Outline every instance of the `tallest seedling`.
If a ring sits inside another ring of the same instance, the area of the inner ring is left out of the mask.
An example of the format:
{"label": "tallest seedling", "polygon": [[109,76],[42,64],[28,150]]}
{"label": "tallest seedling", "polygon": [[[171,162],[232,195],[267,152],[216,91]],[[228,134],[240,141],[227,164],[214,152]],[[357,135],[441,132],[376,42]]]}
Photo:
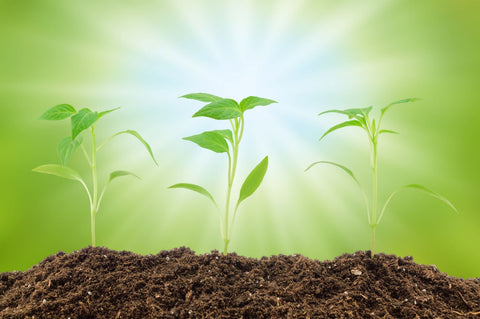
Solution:
{"label": "tallest seedling", "polygon": [[378,215],[378,165],[377,161],[378,151],[378,140],[381,135],[386,134],[397,134],[397,132],[389,130],[381,129],[382,120],[386,112],[394,105],[417,101],[414,97],[394,102],[381,109],[378,122],[372,117],[370,117],[371,106],[367,108],[359,108],[340,110],[330,110],[319,113],[319,116],[328,113],[336,113],[347,116],[349,120],[336,125],[327,130],[321,137],[320,140],[330,133],[339,129],[346,127],[359,127],[365,131],[369,141],[370,147],[370,163],[372,175],[372,179],[371,206],[366,193],[351,170],[340,164],[328,161],[319,161],[311,164],[306,170],[318,164],[326,164],[333,165],[343,170],[350,175],[360,188],[364,197],[367,210],[368,223],[371,229],[371,256],[374,257],[375,247],[375,229],[380,222],[385,212],[386,208],[395,194],[404,189],[409,188],[420,190],[442,201],[452,208],[456,212],[456,208],[444,197],[418,184],[411,184],[403,186],[391,193]]}
{"label": "tallest seedling", "polygon": [[[125,134],[131,135],[138,139],[145,147],[156,164],[157,164],[149,144],[142,138],[138,132],[131,130],[121,131],[111,136],[97,147],[96,126],[97,122],[104,116],[118,109],[116,108],[101,112],[95,112],[85,107],[77,112],[74,107],[68,104],[60,104],[46,111],[40,118],[44,120],[56,121],[70,118],[71,122],[71,136],[66,137],[60,141],[57,147],[57,152],[60,159],[61,165],[53,164],[42,165],[32,170],[36,172],[54,175],[81,183],[88,196],[90,207],[91,229],[91,236],[92,246],[95,247],[95,218],[98,212],[104,194],[110,182],[119,177],[131,175],[138,178],[136,175],[127,171],[119,170],[111,172],[100,193],[99,190],[97,168],[97,153],[102,149],[105,144],[118,135]],[[79,173],[66,165],[74,151],[80,147],[91,169],[92,177],[92,183],[90,189]],[[90,155],[85,147],[83,141],[83,133],[90,131],[91,139],[91,150]]]}
{"label": "tallest seedling", "polygon": [[243,136],[246,110],[247,111],[257,106],[265,106],[276,102],[272,100],[253,96],[248,97],[244,99],[239,103],[232,99],[228,99],[205,93],[194,93],[181,96],[184,98],[196,100],[201,102],[208,103],[192,116],[195,117],[203,116],[218,120],[225,120],[229,122],[231,129],[206,131],[200,134],[186,137],[184,139],[195,143],[201,147],[217,153],[226,153],[228,157],[228,171],[226,200],[224,214],[221,214],[216,202],[211,194],[204,188],[195,184],[181,183],[170,186],[170,188],[182,188],[197,192],[209,198],[216,207],[219,213],[222,238],[224,243],[224,247],[223,251],[226,255],[230,240],[233,226],[239,205],[247,198],[253,194],[260,185],[267,170],[268,164],[268,157],[266,157],[255,167],[247,177],[242,185],[238,199],[233,209],[233,216],[230,215],[232,189],[236,173],[239,151],[239,146]]}

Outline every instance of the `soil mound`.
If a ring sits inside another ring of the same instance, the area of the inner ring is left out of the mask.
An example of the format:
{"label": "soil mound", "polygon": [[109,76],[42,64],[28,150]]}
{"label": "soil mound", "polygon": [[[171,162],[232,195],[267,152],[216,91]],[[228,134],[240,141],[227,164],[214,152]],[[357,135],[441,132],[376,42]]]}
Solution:
{"label": "soil mound", "polygon": [[460,279],[440,272],[436,267],[416,264],[411,257],[400,258],[392,255],[377,254],[372,260],[368,251],[342,255],[334,260],[321,262],[298,255],[288,256],[281,255],[256,259],[243,257],[232,253],[225,256],[215,251],[209,254],[197,255],[188,248],[179,248],[161,252],[156,255],[141,256],[130,252],[88,247],[70,254],[60,252],[49,257],[25,272],[8,272],[0,274],[0,318],[226,318],[480,318],[480,279]]}

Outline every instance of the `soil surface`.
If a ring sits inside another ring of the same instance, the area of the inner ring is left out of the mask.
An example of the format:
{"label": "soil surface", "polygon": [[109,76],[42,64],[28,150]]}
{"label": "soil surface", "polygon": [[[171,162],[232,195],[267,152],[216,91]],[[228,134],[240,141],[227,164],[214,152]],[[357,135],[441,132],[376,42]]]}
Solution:
{"label": "soil surface", "polygon": [[103,248],[88,247],[70,254],[60,252],[49,257],[25,272],[8,272],[0,274],[0,318],[259,318],[480,318],[480,278],[462,280],[442,273],[434,266],[419,265],[413,262],[411,257],[400,258],[392,255],[377,254],[372,260],[368,251],[342,255],[334,260],[321,262],[298,255],[288,256],[279,255],[260,259],[246,258],[232,253],[225,256],[214,250],[211,254],[197,255],[186,247],[161,252],[156,255],[141,256],[130,252],[118,252]]}

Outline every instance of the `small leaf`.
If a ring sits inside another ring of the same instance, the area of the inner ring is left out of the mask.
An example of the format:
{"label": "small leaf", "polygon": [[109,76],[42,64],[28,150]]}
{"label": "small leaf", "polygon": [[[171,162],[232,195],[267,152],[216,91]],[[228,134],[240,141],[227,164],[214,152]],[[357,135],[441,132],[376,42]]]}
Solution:
{"label": "small leaf", "polygon": [[128,176],[129,175],[137,178],[140,179],[136,174],[126,171],[120,170],[116,171],[113,171],[110,175],[108,182],[108,183],[112,181],[113,179],[124,176]]}
{"label": "small leaf", "polygon": [[81,145],[82,141],[82,137],[80,136],[73,140],[72,139],[71,137],[66,137],[60,141],[57,147],[57,153],[60,159],[62,166],[65,166],[71,156],[80,145]]}
{"label": "small leaf", "polygon": [[108,139],[107,142],[111,139],[119,135],[124,134],[128,134],[133,136],[137,138],[145,147],[146,148],[155,164],[158,166],[157,160],[155,158],[153,154],[152,150],[150,146],[142,137],[137,131],[133,130],[124,130],[126,131],[122,131],[115,134]]}
{"label": "small leaf", "polygon": [[242,113],[238,104],[235,100],[229,99],[222,99],[217,101],[209,103],[193,115],[193,117],[197,117],[202,116],[208,117],[219,120],[232,119],[236,118],[242,115]]}
{"label": "small leaf", "polygon": [[221,100],[222,98],[211,94],[205,93],[190,93],[192,94],[187,94],[180,97],[180,98],[184,98],[191,99],[203,102],[213,102]]}
{"label": "small leaf", "polygon": [[364,118],[364,116],[368,115],[370,111],[371,111],[373,107],[371,105],[370,107],[364,108],[354,108],[342,110],[335,110],[337,109],[329,110],[325,111],[318,114],[318,116],[329,113],[336,113],[346,115],[350,118],[355,118],[357,119]]}
{"label": "small leaf", "polygon": [[385,133],[398,134],[399,134],[399,133],[395,131],[382,129],[382,130],[379,131],[379,134]]}
{"label": "small leaf", "polygon": [[241,188],[239,198],[236,207],[238,207],[240,203],[253,194],[258,188],[263,180],[267,170],[268,166],[268,156],[266,156],[251,172],[247,177],[244,182]]}
{"label": "small leaf", "polygon": [[326,161],[318,161],[313,163],[304,170],[307,171],[314,166],[318,164],[327,164],[335,166],[341,169],[349,175],[356,183],[360,189],[362,193],[365,203],[367,211],[367,215],[369,224],[372,224],[370,210],[369,201],[365,192],[358,180],[350,169],[340,164],[334,162]]}
{"label": "small leaf", "polygon": [[62,104],[55,106],[45,112],[41,115],[40,119],[49,120],[61,120],[69,117],[76,113],[76,111],[74,107],[68,104]]}
{"label": "small leaf", "polygon": [[217,153],[221,153],[228,152],[229,148],[224,136],[216,131],[207,131],[200,134],[182,138],[184,139],[193,142],[200,146],[200,147],[208,149]]}
{"label": "small leaf", "polygon": [[381,115],[383,116],[384,113],[391,107],[395,105],[404,103],[413,102],[420,100],[419,98],[408,98],[400,100],[391,103],[385,107],[381,109]]}
{"label": "small leaf", "polygon": [[93,112],[89,109],[87,108],[83,108],[76,114],[71,117],[72,133],[72,139],[75,139],[77,135],[81,133],[83,130],[87,129],[96,122],[98,118],[98,114],[97,112]]}
{"label": "small leaf", "polygon": [[328,161],[318,161],[313,163],[304,170],[307,171],[314,166],[318,164],[327,164],[336,166],[340,168],[345,171],[348,175],[350,175],[355,182],[359,185],[360,185],[359,181],[357,179],[354,175],[352,171],[346,167],[340,164],[334,162]]}
{"label": "small leaf", "polygon": [[240,109],[243,113],[247,110],[252,109],[257,106],[265,106],[274,103],[278,103],[275,101],[270,99],[262,98],[254,96],[249,96],[241,101],[240,104]]}
{"label": "small leaf", "polygon": [[231,130],[227,129],[223,130],[214,130],[210,132],[214,132],[222,136],[233,144],[233,134]]}
{"label": "small leaf", "polygon": [[344,127],[353,126],[363,127],[361,123],[357,120],[350,120],[352,121],[347,121],[336,125],[327,130],[321,137],[319,140],[319,141],[323,139],[326,135],[334,131]]}
{"label": "small leaf", "polygon": [[115,108],[105,111],[98,113],[98,118],[96,119],[99,119],[105,115],[109,114],[110,113],[119,109],[120,109],[120,107],[116,107],[118,108]]}
{"label": "small leaf", "polygon": [[196,192],[205,196],[211,200],[216,207],[217,205],[213,197],[207,190],[202,187],[198,185],[186,183],[178,183],[167,188],[181,188],[190,190]]}
{"label": "small leaf", "polygon": [[68,167],[55,164],[46,164],[48,165],[44,165],[34,168],[33,171],[35,172],[54,175],[68,179],[75,180],[81,182],[83,185],[84,183],[79,173],[78,173],[74,170]]}
{"label": "small leaf", "polygon": [[438,199],[450,207],[454,212],[458,213],[458,211],[454,205],[451,202],[441,195],[437,193],[432,191],[421,185],[417,184],[410,184],[401,187],[394,191],[388,198],[383,207],[377,222],[377,224],[380,222],[385,212],[386,208],[393,197],[395,195],[402,190],[409,188],[417,189],[427,193],[429,195],[434,197]]}
{"label": "small leaf", "polygon": [[448,205],[454,212],[458,213],[458,211],[454,205],[451,202],[441,195],[433,191],[432,191],[421,185],[415,184],[411,184],[403,187],[404,188],[412,188],[420,190],[438,199]]}

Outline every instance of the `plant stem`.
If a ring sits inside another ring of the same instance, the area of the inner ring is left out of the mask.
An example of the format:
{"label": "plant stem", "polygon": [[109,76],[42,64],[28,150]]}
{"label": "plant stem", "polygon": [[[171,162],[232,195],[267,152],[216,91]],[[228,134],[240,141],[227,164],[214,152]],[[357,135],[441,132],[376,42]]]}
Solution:
{"label": "plant stem", "polygon": [[374,258],[375,242],[375,228],[376,224],[375,226],[371,227],[371,238],[372,242],[371,251],[371,258]]}
{"label": "plant stem", "polygon": [[96,146],[95,129],[95,125],[91,125],[92,145],[92,156],[91,163],[92,175],[93,191],[93,195],[91,209],[91,229],[92,247],[95,247],[95,219],[97,211],[98,193],[97,169],[96,166],[96,150],[97,152]]}
{"label": "plant stem", "polygon": [[230,242],[230,235],[231,230],[229,228],[229,214],[231,194],[232,189],[236,171],[238,159],[239,144],[243,134],[243,117],[242,117],[231,122],[234,135],[234,138],[232,146],[232,160],[229,156],[229,168],[228,185],[226,201],[225,212],[225,217],[224,224],[225,232],[223,240],[224,240],[224,248],[223,253],[227,255],[229,240]]}
{"label": "plant stem", "polygon": [[372,159],[372,203],[371,230],[372,234],[371,251],[371,257],[374,258],[375,246],[375,228],[377,225],[376,215],[377,211],[377,203],[378,181],[377,155],[377,138],[375,134],[372,139],[372,155],[371,153]]}

